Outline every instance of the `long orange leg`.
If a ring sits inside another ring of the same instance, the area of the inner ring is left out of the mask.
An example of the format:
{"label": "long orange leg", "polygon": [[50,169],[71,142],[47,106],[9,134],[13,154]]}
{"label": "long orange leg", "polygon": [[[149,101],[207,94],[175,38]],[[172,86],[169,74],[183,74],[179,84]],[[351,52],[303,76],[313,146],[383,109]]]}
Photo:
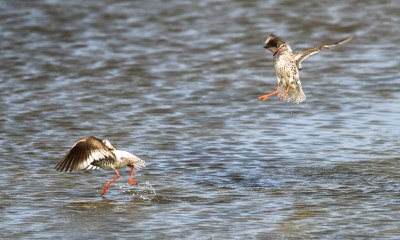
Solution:
{"label": "long orange leg", "polygon": [[260,100],[265,101],[268,97],[279,94],[280,86],[279,87],[279,83],[278,81],[277,89],[276,91],[269,94],[264,95],[259,97],[258,100]]}
{"label": "long orange leg", "polygon": [[290,83],[288,83],[287,89],[285,91],[280,97],[281,100],[284,99],[288,92],[290,88]]}
{"label": "long orange leg", "polygon": [[104,187],[101,195],[104,195],[106,192],[109,186],[118,179],[120,178],[120,175],[116,168],[112,169],[115,171],[116,175],[116,177],[106,184],[105,187]]}
{"label": "long orange leg", "polygon": [[135,185],[137,185],[137,182],[134,182],[132,179],[134,172],[134,166],[132,165],[128,165],[127,167],[131,168],[130,179],[130,184]]}

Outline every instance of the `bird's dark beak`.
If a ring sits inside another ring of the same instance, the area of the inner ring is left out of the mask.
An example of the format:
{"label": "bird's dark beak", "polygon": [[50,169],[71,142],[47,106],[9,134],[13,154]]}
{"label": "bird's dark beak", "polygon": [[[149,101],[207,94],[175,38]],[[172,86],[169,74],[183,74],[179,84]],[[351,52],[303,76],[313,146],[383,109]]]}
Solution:
{"label": "bird's dark beak", "polygon": [[268,47],[269,47],[266,43],[263,48],[268,49]]}

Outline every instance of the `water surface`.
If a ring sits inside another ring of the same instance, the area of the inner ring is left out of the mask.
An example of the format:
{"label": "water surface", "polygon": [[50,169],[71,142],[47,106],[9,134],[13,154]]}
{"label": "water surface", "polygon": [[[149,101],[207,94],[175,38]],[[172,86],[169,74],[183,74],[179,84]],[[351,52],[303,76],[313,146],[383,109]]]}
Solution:
{"label": "water surface", "polygon": [[[55,1],[7,1],[0,3],[1,37],[0,95],[2,156],[0,222],[3,237],[24,238],[105,238],[110,237],[147,239],[176,238],[196,239],[297,238],[398,238],[400,209],[398,139],[399,107],[399,4],[395,1],[379,1],[372,5],[361,1],[317,1],[297,3],[290,1],[221,1],[202,0],[196,2],[166,1],[92,1],[83,3]],[[99,195],[104,185],[116,175],[111,171],[78,171],[70,173],[55,172],[54,166],[76,141],[87,135],[109,140],[122,150],[129,151],[147,161],[148,167],[134,173],[140,187],[128,184],[129,169],[120,169],[121,178],[111,185],[104,198]],[[354,33],[358,36],[349,43],[317,54],[304,61],[300,75],[307,100],[301,104],[290,104],[273,97],[264,102],[257,101],[257,97],[275,90],[276,80],[271,53],[262,48],[266,37],[272,32],[286,40],[296,53],[309,47],[336,42]],[[155,193],[147,186],[146,181],[154,188]]]}

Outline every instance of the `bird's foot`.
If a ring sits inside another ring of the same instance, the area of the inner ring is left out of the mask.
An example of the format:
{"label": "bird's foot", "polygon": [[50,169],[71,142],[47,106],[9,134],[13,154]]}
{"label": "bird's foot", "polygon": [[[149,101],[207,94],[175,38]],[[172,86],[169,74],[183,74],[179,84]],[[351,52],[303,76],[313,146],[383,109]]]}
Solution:
{"label": "bird's foot", "polygon": [[267,99],[268,99],[269,96],[268,95],[265,95],[258,97],[258,100],[265,101]]}
{"label": "bird's foot", "polygon": [[137,185],[137,182],[134,181],[130,179],[129,183],[132,185]]}

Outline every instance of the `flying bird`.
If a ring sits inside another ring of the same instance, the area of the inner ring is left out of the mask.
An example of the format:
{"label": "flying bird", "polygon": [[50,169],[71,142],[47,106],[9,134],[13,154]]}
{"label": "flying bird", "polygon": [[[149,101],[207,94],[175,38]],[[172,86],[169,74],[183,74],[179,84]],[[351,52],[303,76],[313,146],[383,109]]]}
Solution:
{"label": "flying bird", "polygon": [[299,72],[302,68],[301,62],[308,57],[315,54],[320,51],[323,50],[346,43],[353,39],[356,35],[353,35],[336,43],[324,45],[308,49],[297,54],[293,54],[292,50],[288,44],[280,38],[273,34],[272,34],[266,39],[264,47],[273,53],[273,62],[278,81],[278,85],[276,91],[259,97],[258,100],[265,101],[269,96],[278,95],[282,101],[282,99],[292,103],[300,103],[305,101],[306,97],[302,89],[302,88],[299,76]]}
{"label": "flying bird", "polygon": [[107,140],[101,140],[91,136],[87,136],[87,137],[80,139],[65,155],[55,167],[57,171],[70,171],[82,169],[98,169],[100,168],[108,170],[114,170],[116,177],[106,184],[103,189],[101,195],[105,194],[109,186],[118,179],[120,175],[117,169],[125,167],[129,167],[131,169],[129,182],[133,185],[138,185],[132,179],[135,167],[139,169],[145,167],[146,165],[145,161],[128,152],[119,150]]}

